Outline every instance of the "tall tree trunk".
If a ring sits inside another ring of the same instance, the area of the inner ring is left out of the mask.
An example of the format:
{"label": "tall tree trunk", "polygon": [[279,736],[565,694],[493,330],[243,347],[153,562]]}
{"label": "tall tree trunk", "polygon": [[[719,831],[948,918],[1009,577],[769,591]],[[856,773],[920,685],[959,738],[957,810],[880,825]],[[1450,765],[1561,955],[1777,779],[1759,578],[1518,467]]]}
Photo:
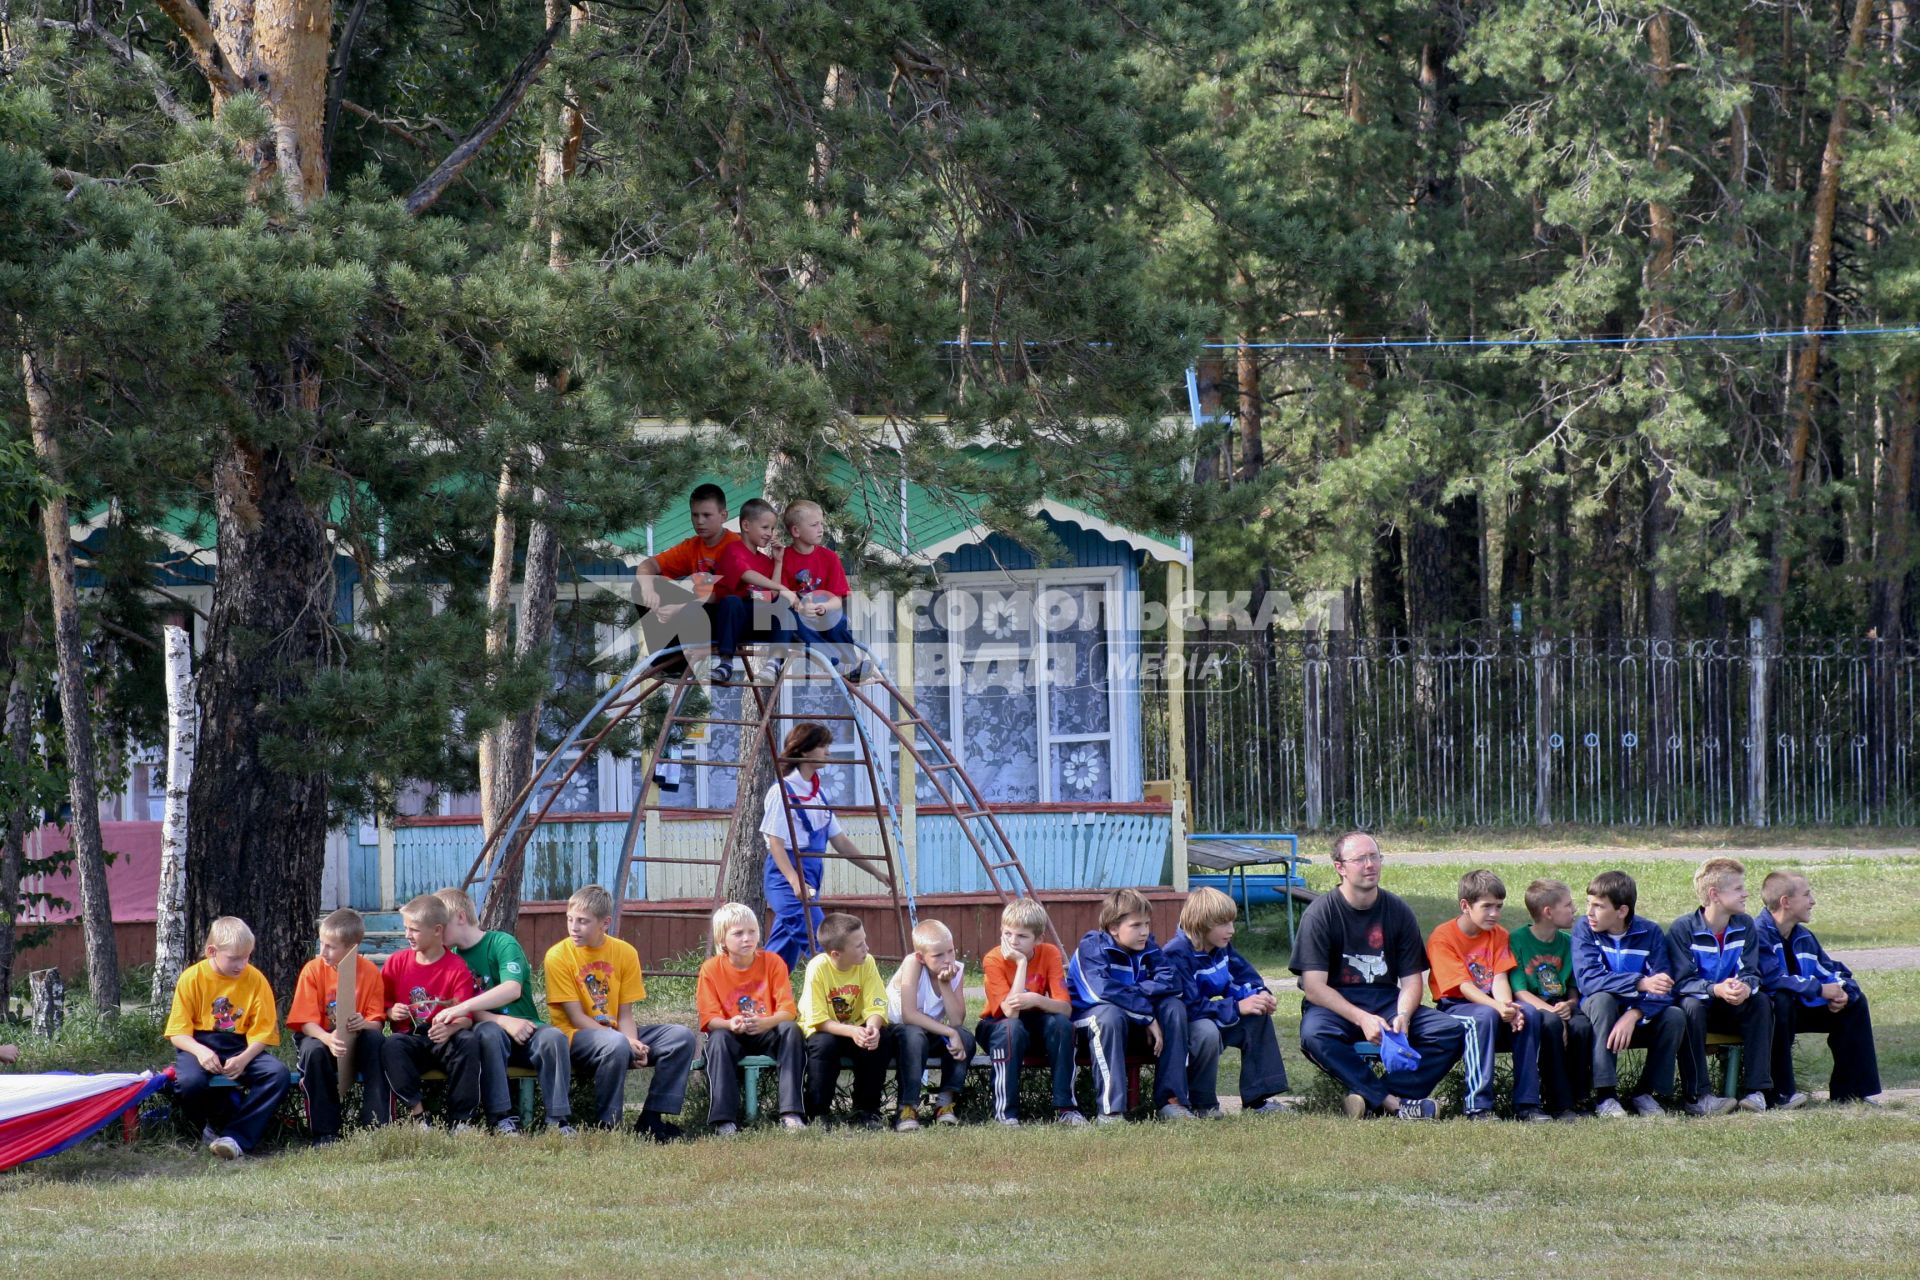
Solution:
{"label": "tall tree trunk", "polygon": [[[524,659],[545,648],[551,641],[557,603],[558,539],[551,521],[535,518],[529,534],[517,628],[516,655]],[[499,727],[493,798],[502,806],[510,804],[531,779],[538,742],[538,729],[544,704],[543,698]],[[485,928],[514,931],[521,899],[521,868],[530,830],[522,829],[508,847],[495,849],[497,871],[489,888],[482,914]],[[534,496],[536,507],[546,503],[546,495],[536,487]],[[512,814],[496,812],[495,822],[505,822]]]}
{"label": "tall tree trunk", "polygon": [[[503,465],[497,488],[492,556],[487,597],[488,623],[484,648],[490,666],[504,662],[512,647],[512,585],[516,564],[518,525],[513,511],[520,491],[512,459]],[[480,811],[484,838],[491,839],[502,821],[502,812],[512,799],[511,791],[502,797],[495,781],[499,767],[498,729],[481,733],[477,746]]]}
{"label": "tall tree trunk", "polygon": [[[514,801],[532,777],[538,749],[538,731],[545,700],[541,699],[482,738],[482,809],[484,832],[490,837],[512,819]],[[522,590],[514,652],[522,660],[544,649],[550,642],[557,604],[558,540],[552,524],[541,514],[554,508],[556,496],[541,487],[536,477],[522,579]],[[560,108],[541,143],[534,231],[545,231],[549,267],[558,272],[568,265],[563,230],[550,208],[575,173],[584,137],[585,122],[573,93],[563,89]],[[515,488],[511,461],[502,472],[489,591],[488,653],[497,656],[505,651],[506,611],[514,562],[515,528],[507,507]],[[520,909],[524,849],[533,832],[524,829],[494,851],[494,873],[481,914],[486,928],[512,932]],[[546,0],[546,17],[550,28],[566,17],[571,32],[578,32],[590,18],[586,7],[563,0]],[[571,373],[563,368],[544,384],[556,401],[571,389]],[[524,459],[536,476],[545,460],[537,449]]]}
{"label": "tall tree trunk", "polygon": [[[1809,247],[1806,288],[1802,312],[1802,329],[1812,332],[1825,328],[1827,321],[1834,235],[1845,139],[1852,106],[1853,82],[1859,71],[1866,32],[1873,13],[1873,0],[1856,0],[1822,154]],[[1820,337],[1808,336],[1795,355],[1790,390],[1792,425],[1785,462],[1787,486],[1775,531],[1769,595],[1763,610],[1769,636],[1783,637],[1785,599],[1791,576],[1793,534],[1792,523],[1799,507],[1814,424],[1816,386],[1821,350]]]}
{"label": "tall tree trunk", "polygon": [[[763,877],[767,851],[759,829],[764,816],[764,796],[777,777],[773,754],[766,746],[762,728],[757,724],[742,728],[742,754],[748,765],[737,775],[736,808],[730,830],[731,842],[723,855],[726,859],[726,875],[717,887],[720,900],[743,903],[753,909],[757,918],[763,918],[766,907]],[[742,697],[742,719],[752,719],[758,716],[750,693]],[[769,704],[769,713],[777,712],[779,707]]]}
{"label": "tall tree trunk", "polygon": [[[1652,734],[1645,753],[1649,799],[1657,822],[1670,820],[1672,758],[1667,744],[1676,731],[1674,668],[1671,652],[1677,622],[1678,592],[1671,572],[1662,564],[1678,520],[1672,504],[1672,458],[1659,437],[1657,432],[1646,435],[1648,487],[1644,542],[1648,577],[1646,608]],[[1650,253],[1645,279],[1648,301],[1646,325],[1652,337],[1663,338],[1674,330],[1668,291],[1677,246],[1673,209],[1657,197],[1648,203]],[[1673,74],[1669,12],[1663,8],[1656,11],[1647,26],[1655,106],[1649,117],[1649,159],[1657,183],[1667,174],[1671,126],[1664,99]],[[1654,415],[1657,423],[1669,409],[1669,372],[1665,354],[1656,354],[1649,362],[1649,377],[1657,399]]]}
{"label": "tall tree trunk", "polygon": [[187,923],[190,949],[216,917],[231,914],[247,919],[258,940],[254,959],[284,1004],[307,957],[319,908],[327,826],[327,780],[322,773],[293,771],[268,761],[269,743],[276,738],[298,740],[303,730],[279,713],[329,661],[335,583],[324,523],[301,493],[292,462],[278,449],[257,449],[235,440],[215,465],[214,501],[219,566],[198,687],[199,736],[197,766],[189,789]]}
{"label": "tall tree trunk", "polygon": [[[32,743],[32,694],[33,668],[39,643],[39,625],[30,606],[25,612],[20,635],[6,642],[9,652],[9,678],[0,738],[10,770],[23,782],[30,775]],[[0,817],[5,829],[0,832],[0,1010],[4,1010],[12,988],[16,924],[19,911],[25,862],[25,839],[32,816],[23,787]]]}
{"label": "tall tree trunk", "polygon": [[1874,643],[1872,728],[1868,738],[1873,755],[1872,802],[1877,811],[1885,805],[1898,730],[1897,674],[1906,636],[1906,586],[1913,567],[1914,526],[1913,483],[1916,466],[1916,433],[1920,426],[1920,371],[1905,374],[1888,418],[1884,453],[1877,471],[1878,487],[1870,587],[1870,619]]}
{"label": "tall tree trunk", "polygon": [[197,749],[190,634],[184,626],[169,622],[163,629],[168,720],[168,746],[160,870],[156,909],[155,958],[151,1002],[157,1008],[167,1004],[190,951],[186,928],[186,845],[189,791]]}
{"label": "tall tree trunk", "polygon": [[1251,296],[1252,283],[1246,271],[1242,269],[1236,273],[1236,285],[1241,298],[1242,319],[1236,353],[1236,366],[1238,390],[1238,430],[1240,445],[1240,460],[1233,479],[1237,485],[1255,483],[1264,467],[1263,424],[1263,409],[1257,351],[1252,344],[1257,340],[1255,310]]}
{"label": "tall tree trunk", "polygon": [[80,611],[61,449],[57,437],[56,410],[46,369],[30,345],[22,350],[22,369],[34,450],[55,486],[40,508],[50,591],[58,681],[69,779],[72,845],[80,888],[82,918],[90,987],[94,1003],[105,1017],[117,1017],[120,1005],[120,980],[99,812],[91,691],[87,684],[79,615]]}

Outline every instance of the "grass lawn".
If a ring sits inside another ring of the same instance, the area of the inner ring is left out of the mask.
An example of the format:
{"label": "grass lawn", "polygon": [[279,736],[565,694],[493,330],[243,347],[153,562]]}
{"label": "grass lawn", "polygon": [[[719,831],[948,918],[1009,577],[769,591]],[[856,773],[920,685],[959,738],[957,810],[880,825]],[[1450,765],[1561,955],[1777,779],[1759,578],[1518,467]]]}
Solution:
{"label": "grass lawn", "polygon": [[[1813,928],[1829,949],[1920,945],[1920,856],[1809,862],[1802,867],[1815,891],[1817,905]],[[1567,883],[1583,906],[1585,885],[1600,871],[1615,866],[1636,878],[1639,913],[1665,925],[1698,905],[1690,882],[1695,863],[1626,858],[1607,864],[1556,862],[1547,854],[1539,860],[1494,866],[1509,891],[1503,924],[1513,931],[1527,926],[1524,889],[1534,878],[1551,877]],[[1407,900],[1426,931],[1458,913],[1457,886],[1460,875],[1475,865],[1469,858],[1447,863],[1396,863],[1389,852],[1381,885]],[[1287,947],[1284,912],[1280,907],[1255,905],[1253,924],[1236,943],[1244,951],[1284,955]],[[1309,885],[1317,891],[1330,890],[1337,882],[1329,859],[1318,856],[1305,872]],[[1749,911],[1763,910],[1758,887],[1771,865],[1749,866]]]}
{"label": "grass lawn", "polygon": [[[1410,852],[1458,852],[1467,857],[1476,849],[1536,849],[1546,854],[1557,850],[1618,849],[1623,851],[1693,849],[1706,853],[1724,848],[1920,849],[1920,829],[1909,827],[1663,827],[1589,826],[1566,824],[1544,828],[1522,827],[1431,829],[1416,827],[1383,830],[1378,834],[1383,847]],[[1309,853],[1323,853],[1335,832],[1307,836],[1303,841]]]}
{"label": "grass lawn", "polygon": [[1826,1280],[1914,1273],[1920,1250],[1920,1117],[1848,1108],[1716,1121],[1636,1120],[1536,1129],[1298,1117],[1075,1131],[975,1127],[910,1135],[753,1132],[738,1139],[659,1150],[613,1135],[517,1140],[381,1131],[318,1152],[296,1151],[228,1166],[175,1146],[91,1146],[0,1180],[0,1255],[32,1277],[387,1276],[421,1269],[456,1277],[552,1275],[1277,1275],[1327,1277],[1760,1274]]}

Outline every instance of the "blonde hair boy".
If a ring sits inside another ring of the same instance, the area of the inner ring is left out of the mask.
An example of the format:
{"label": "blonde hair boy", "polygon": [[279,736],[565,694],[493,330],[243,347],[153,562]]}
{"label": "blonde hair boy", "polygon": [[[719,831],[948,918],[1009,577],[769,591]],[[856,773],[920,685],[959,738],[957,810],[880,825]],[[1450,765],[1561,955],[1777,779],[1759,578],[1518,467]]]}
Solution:
{"label": "blonde hair boy", "polygon": [[1238,913],[1237,906],[1229,895],[1211,886],[1202,886],[1191,891],[1182,907],[1179,919],[1179,928],[1195,940],[1204,940],[1207,934],[1223,925],[1236,922]]}
{"label": "blonde hair boy", "polygon": [[[222,916],[210,924],[203,959],[187,968],[177,981],[164,1033],[177,1051],[175,1091],[183,1110],[209,1128],[219,1127],[208,1148],[214,1156],[233,1160],[257,1146],[292,1081],[287,1066],[266,1050],[280,1042],[274,995],[264,975],[248,962],[256,943],[251,929],[238,917]],[[211,1081],[217,1075],[226,1077],[244,1089],[244,1100],[236,1109],[212,1106]]]}
{"label": "blonde hair boy", "polygon": [[987,1003],[976,1036],[988,1050],[991,1060],[993,1120],[1005,1126],[1019,1126],[1020,1070],[1030,1047],[1043,1047],[1052,1072],[1053,1113],[1059,1123],[1076,1127],[1087,1124],[1074,1095],[1075,1039],[1071,1018],[1072,1006],[1061,948],[1044,940],[1051,922],[1043,905],[1032,898],[1017,898],[1002,911],[999,945],[989,951],[981,963]]}

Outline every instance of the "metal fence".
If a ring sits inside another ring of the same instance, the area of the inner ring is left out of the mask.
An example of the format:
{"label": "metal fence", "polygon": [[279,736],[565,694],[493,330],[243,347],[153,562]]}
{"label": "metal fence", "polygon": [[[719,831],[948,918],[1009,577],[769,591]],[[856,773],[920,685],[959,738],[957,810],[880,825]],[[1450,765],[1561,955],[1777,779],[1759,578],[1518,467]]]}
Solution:
{"label": "metal fence", "polygon": [[[1920,646],[1869,639],[1765,642],[1756,629],[1745,638],[1615,642],[1511,635],[1459,642],[1278,634],[1266,643],[1205,639],[1186,645],[1188,769],[1198,830],[1223,831],[1424,824],[1445,827],[1566,823],[1640,825],[1906,825],[1920,820],[1914,765],[1920,745]],[[1149,778],[1168,775],[1166,671],[1150,663],[1143,669],[1144,763]]]}

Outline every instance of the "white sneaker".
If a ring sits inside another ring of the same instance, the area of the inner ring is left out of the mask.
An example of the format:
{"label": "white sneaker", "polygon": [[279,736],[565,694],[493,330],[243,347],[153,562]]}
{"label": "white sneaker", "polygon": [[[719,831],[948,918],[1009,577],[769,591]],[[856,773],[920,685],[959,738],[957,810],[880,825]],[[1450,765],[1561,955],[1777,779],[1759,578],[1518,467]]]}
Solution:
{"label": "white sneaker", "polygon": [[1009,1117],[1004,1118],[996,1117],[994,1122],[999,1125],[1005,1127],[1014,1128],[1021,1127],[1021,1123],[1017,1118]]}
{"label": "white sneaker", "polygon": [[1753,1091],[1741,1097],[1738,1102],[1739,1109],[1752,1113],[1763,1113],[1768,1110],[1768,1105],[1764,1094],[1758,1091]]}
{"label": "white sneaker", "polygon": [[1170,1101],[1162,1106],[1158,1112],[1159,1118],[1164,1121],[1175,1121],[1196,1119],[1195,1113],[1191,1109],[1176,1102]]}
{"label": "white sneaker", "polygon": [[1664,1109],[1658,1099],[1649,1094],[1641,1093],[1632,1096],[1628,1101],[1628,1107],[1636,1115],[1649,1118],[1659,1117],[1665,1114]]}
{"label": "white sneaker", "polygon": [[1609,1097],[1600,1101],[1594,1108],[1594,1115],[1598,1118],[1625,1118],[1629,1113],[1617,1098]]}
{"label": "white sneaker", "polygon": [[221,1136],[216,1138],[208,1144],[208,1151],[216,1157],[225,1160],[236,1160],[242,1158],[244,1153],[235,1139],[227,1136]]}
{"label": "white sneaker", "polygon": [[736,1136],[739,1131],[737,1124],[726,1122],[714,1126],[711,1131],[713,1136],[722,1138]]}
{"label": "white sneaker", "polygon": [[1277,1097],[1270,1097],[1264,1101],[1257,1107],[1245,1110],[1245,1114],[1266,1115],[1291,1114],[1295,1109],[1291,1102],[1285,1099]]}
{"label": "white sneaker", "polygon": [[787,1131],[805,1131],[808,1126],[806,1119],[798,1114],[788,1113],[782,1115],[781,1122],[782,1128]]}
{"label": "white sneaker", "polygon": [[1775,1103],[1772,1109],[1782,1111],[1794,1110],[1806,1106],[1811,1100],[1811,1095],[1804,1091],[1797,1091]]}
{"label": "white sneaker", "polygon": [[1712,1094],[1705,1094],[1685,1105],[1684,1110],[1689,1115],[1697,1117],[1715,1117],[1722,1116],[1732,1111],[1738,1105],[1734,1099]]}

